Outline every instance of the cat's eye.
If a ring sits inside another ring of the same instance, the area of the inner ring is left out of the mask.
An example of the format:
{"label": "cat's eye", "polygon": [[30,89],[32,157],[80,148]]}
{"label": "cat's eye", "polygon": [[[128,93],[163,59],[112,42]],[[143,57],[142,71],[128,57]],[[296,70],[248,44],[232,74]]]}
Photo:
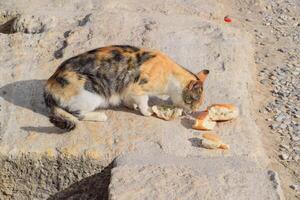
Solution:
{"label": "cat's eye", "polygon": [[199,100],[200,99],[200,95],[198,94],[193,94],[192,97],[193,100]]}

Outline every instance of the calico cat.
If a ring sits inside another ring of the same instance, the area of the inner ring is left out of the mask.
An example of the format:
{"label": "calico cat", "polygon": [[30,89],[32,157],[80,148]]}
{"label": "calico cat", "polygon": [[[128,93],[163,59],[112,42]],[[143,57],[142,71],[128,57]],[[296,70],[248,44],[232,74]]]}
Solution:
{"label": "calico cat", "polygon": [[103,111],[94,111],[99,108],[105,108],[109,106],[116,106],[122,103],[129,108],[138,109],[145,116],[152,116],[152,111],[148,104],[148,100],[150,96],[160,97],[167,94],[175,105],[181,107],[188,111],[196,111],[202,103],[203,99],[203,84],[209,72],[208,70],[203,70],[196,75],[177,64],[168,57],[159,51],[143,49],[126,45],[114,45],[95,49],[69,59],[62,63],[54,74],[47,81],[44,91],[44,96],[45,102],[51,113],[50,120],[55,126],[68,131],[74,129],[78,120],[95,121],[106,121],[107,117]]}

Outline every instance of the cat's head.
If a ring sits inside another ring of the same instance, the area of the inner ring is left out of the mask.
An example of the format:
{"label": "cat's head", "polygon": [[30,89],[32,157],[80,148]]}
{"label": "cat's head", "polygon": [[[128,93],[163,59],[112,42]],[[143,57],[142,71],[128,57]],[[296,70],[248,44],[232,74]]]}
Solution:
{"label": "cat's head", "polygon": [[183,90],[182,95],[183,101],[185,105],[184,106],[187,110],[192,111],[197,111],[203,102],[204,98],[204,94],[203,89],[204,89],[203,85],[206,78],[209,73],[209,70],[205,70],[207,69],[201,71],[197,74],[198,80],[191,80],[186,86]]}

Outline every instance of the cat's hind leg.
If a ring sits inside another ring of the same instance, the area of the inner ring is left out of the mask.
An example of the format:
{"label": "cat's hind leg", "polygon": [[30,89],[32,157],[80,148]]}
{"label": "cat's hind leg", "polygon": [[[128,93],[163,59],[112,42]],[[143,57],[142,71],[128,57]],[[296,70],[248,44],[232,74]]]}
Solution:
{"label": "cat's hind leg", "polygon": [[72,111],[73,111],[78,118],[82,121],[89,121],[102,122],[107,120],[107,117],[104,111],[98,111],[95,109],[100,108],[106,108],[108,105],[107,100],[103,97],[99,95],[86,90],[81,90],[78,95],[74,96],[68,103],[66,106]]}

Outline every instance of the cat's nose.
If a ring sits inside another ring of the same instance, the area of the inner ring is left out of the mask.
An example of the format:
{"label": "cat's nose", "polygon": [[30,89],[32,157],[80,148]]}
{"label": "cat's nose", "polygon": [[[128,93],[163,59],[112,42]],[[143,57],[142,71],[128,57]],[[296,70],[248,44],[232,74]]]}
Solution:
{"label": "cat's nose", "polygon": [[189,110],[185,110],[183,111],[184,115],[189,115],[193,112]]}

